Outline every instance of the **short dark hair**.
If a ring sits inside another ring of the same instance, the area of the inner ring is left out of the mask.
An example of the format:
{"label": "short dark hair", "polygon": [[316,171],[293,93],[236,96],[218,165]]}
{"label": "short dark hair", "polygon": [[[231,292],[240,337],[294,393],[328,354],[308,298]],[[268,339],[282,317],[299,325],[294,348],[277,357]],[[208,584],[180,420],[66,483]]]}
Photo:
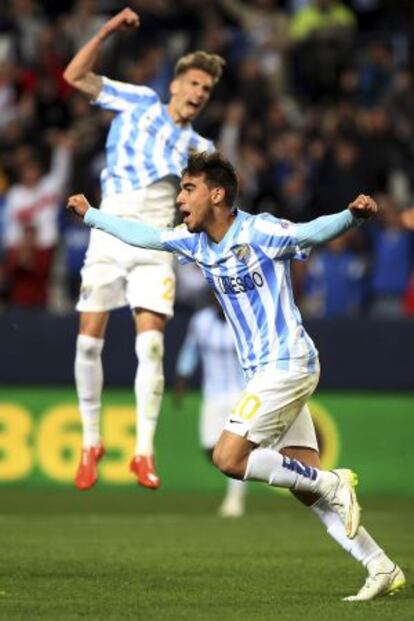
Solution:
{"label": "short dark hair", "polygon": [[203,152],[201,153],[194,153],[189,156],[187,166],[182,170],[182,175],[186,174],[192,176],[205,175],[205,181],[208,187],[214,187],[221,186],[225,191],[225,204],[232,208],[238,193],[238,179],[236,171],[231,163],[217,152],[211,153]]}
{"label": "short dark hair", "polygon": [[214,54],[210,54],[203,51],[195,51],[197,52],[190,53],[180,58],[177,62],[174,69],[174,78],[175,78],[191,69],[198,69],[203,71],[210,75],[213,79],[214,86],[219,80],[222,74],[223,68],[225,61],[221,56]]}

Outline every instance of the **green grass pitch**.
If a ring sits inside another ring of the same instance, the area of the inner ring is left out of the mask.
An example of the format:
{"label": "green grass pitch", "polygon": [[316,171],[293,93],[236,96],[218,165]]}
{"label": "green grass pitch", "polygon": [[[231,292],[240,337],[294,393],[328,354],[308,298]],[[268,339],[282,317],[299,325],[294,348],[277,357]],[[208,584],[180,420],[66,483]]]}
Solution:
{"label": "green grass pitch", "polygon": [[94,490],[83,494],[70,490],[31,490],[3,488],[1,495],[0,528],[0,619],[6,621],[82,621],[174,620],[313,621],[351,621],[414,620],[414,590],[411,585],[414,566],[413,512],[414,499],[393,499],[365,500],[364,522],[393,558],[397,559],[408,576],[408,588],[397,596],[362,604],[344,603],[340,597],[356,592],[364,580],[364,571],[329,539],[316,519],[297,503],[286,497],[249,494],[247,515],[239,520],[220,519],[215,513],[220,499],[217,495],[171,494],[131,488],[121,491]]}

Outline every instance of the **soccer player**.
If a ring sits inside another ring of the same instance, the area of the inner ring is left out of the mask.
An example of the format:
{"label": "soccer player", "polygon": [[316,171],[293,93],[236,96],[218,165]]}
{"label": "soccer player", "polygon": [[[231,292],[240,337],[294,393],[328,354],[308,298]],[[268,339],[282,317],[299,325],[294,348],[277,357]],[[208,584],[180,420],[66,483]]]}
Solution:
{"label": "soccer player", "polygon": [[[213,304],[195,313],[191,318],[185,339],[177,360],[175,393],[177,402],[181,397],[187,381],[193,374],[200,362],[201,365],[202,402],[199,425],[200,443],[209,459],[212,460],[213,450],[228,417],[245,385],[243,374],[236,352],[232,335],[222,310],[215,297],[213,297]],[[246,486],[245,482],[237,479],[229,478],[224,499],[219,508],[219,514],[223,517],[239,517],[244,514]]]}
{"label": "soccer player", "polygon": [[[199,51],[182,57],[176,64],[168,104],[163,105],[155,92],[149,88],[115,81],[95,74],[92,70],[103,42],[113,33],[126,27],[135,28],[139,26],[139,16],[127,7],[105,23],[96,36],[92,37],[73,58],[63,74],[67,82],[90,97],[97,106],[115,112],[106,143],[106,167],[101,174],[102,212],[163,227],[172,225],[175,213],[175,200],[180,173],[191,151],[213,150],[213,144],[193,131],[191,124],[208,101],[213,87],[220,78],[224,62],[221,57]],[[171,255],[165,252],[132,248],[100,231],[93,231],[82,272],[82,284],[77,309],[80,313],[80,324],[76,347],[75,378],[83,429],[83,446],[75,483],[81,491],[90,488],[97,481],[97,463],[104,454],[99,428],[103,374],[101,355],[110,311],[128,304],[132,310],[136,331],[135,351],[139,362],[135,378],[135,390],[137,405],[137,440],[135,454],[129,468],[137,477],[139,484],[152,489],[158,488],[160,483],[153,460],[154,437],[164,389],[163,354],[165,323],[173,312],[175,282]]]}
{"label": "soccer player", "polygon": [[294,224],[264,213],[254,216],[234,207],[237,190],[237,177],[232,165],[217,153],[192,155],[183,173],[177,201],[185,224],[172,230],[159,230],[142,223],[126,222],[92,208],[82,194],[70,197],[67,206],[83,218],[87,225],[107,231],[128,243],[147,248],[162,249],[175,253],[181,261],[196,261],[221,305],[234,335],[237,352],[248,382],[214,449],[213,461],[221,471],[232,477],[247,480],[265,481],[270,485],[289,489],[322,520],[330,535],[347,551],[367,568],[368,576],[360,592],[345,599],[352,601],[370,600],[380,595],[394,593],[405,585],[404,573],[388,557],[360,524],[360,511],[355,493],[356,475],[347,469],[321,470],[314,426],[306,403],[316,387],[319,376],[318,354],[314,344],[304,329],[299,312],[294,303],[290,278],[290,260],[306,258],[311,247],[334,238],[377,212],[377,205],[371,197],[361,194],[341,212],[301,224]]}

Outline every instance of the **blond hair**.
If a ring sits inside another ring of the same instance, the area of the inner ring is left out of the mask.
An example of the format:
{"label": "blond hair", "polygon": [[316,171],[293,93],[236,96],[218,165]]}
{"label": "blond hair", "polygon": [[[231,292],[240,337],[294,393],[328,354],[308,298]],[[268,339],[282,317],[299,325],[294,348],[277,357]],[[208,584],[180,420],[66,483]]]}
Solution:
{"label": "blond hair", "polygon": [[177,62],[174,69],[174,78],[175,78],[191,69],[199,69],[212,76],[214,85],[218,82],[222,74],[223,68],[225,61],[221,56],[214,54],[210,54],[203,51],[195,51],[197,52],[190,53],[180,58]]}

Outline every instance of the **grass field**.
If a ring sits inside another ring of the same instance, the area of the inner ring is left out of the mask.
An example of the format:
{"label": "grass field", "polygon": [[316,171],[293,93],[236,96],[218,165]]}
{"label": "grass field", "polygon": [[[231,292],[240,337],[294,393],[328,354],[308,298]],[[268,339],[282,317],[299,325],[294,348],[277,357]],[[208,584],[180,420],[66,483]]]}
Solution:
{"label": "grass field", "polygon": [[[0,620],[65,621],[192,620],[197,621],[242,619],[246,621],[286,620],[351,621],[414,620],[414,588],[410,585],[399,596],[362,604],[343,603],[340,598],[356,591],[364,580],[364,572],[328,538],[315,518],[308,517],[306,510],[288,498],[250,495],[247,516],[238,520],[224,520],[215,516],[219,496],[174,495],[137,489],[118,491],[94,490],[87,494],[61,490],[40,491],[3,489],[1,493],[0,536]],[[410,584],[414,566],[413,514],[414,500],[392,498],[365,501],[364,522],[406,572]]]}

